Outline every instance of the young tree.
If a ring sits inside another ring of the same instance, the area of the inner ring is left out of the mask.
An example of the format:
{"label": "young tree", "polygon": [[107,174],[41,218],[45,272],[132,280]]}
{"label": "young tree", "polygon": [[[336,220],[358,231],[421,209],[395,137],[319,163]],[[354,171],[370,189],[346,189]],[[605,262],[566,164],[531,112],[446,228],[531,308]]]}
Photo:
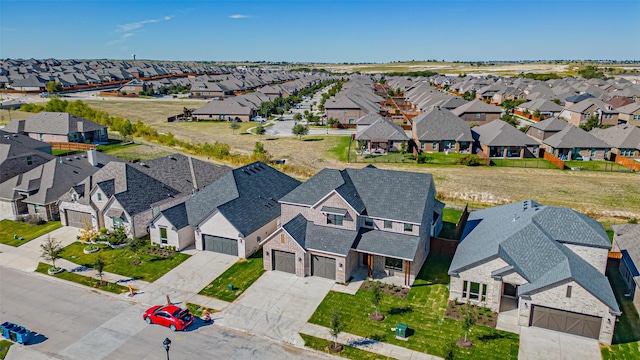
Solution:
{"label": "young tree", "polygon": [[533,117],[541,119],[542,115],[539,109],[537,109],[532,113]]}
{"label": "young tree", "polygon": [[561,100],[557,98],[555,98],[551,100],[553,102],[558,105],[561,105]]}
{"label": "young tree", "polygon": [[103,284],[103,280],[104,270],[105,263],[102,257],[102,256],[99,255],[96,260],[96,261],[93,265],[94,269],[95,269],[100,280],[99,286]]}
{"label": "young tree", "polygon": [[376,310],[375,315],[376,319],[380,317],[379,306],[381,299],[382,292],[380,287],[380,283],[376,281],[373,286],[371,299],[374,306]]}
{"label": "young tree", "polygon": [[585,124],[580,125],[580,129],[581,128],[586,131],[589,131],[599,126],[600,122],[599,118],[595,115],[591,115]]}
{"label": "young tree", "polygon": [[230,128],[232,129],[232,133],[235,134],[235,131],[240,128],[240,124],[238,124],[238,121],[234,120],[230,122]]}
{"label": "young tree", "polygon": [[293,115],[293,119],[296,121],[301,121],[302,119],[302,114],[298,113],[296,113]]}
{"label": "young tree", "polygon": [[308,134],[309,130],[310,129],[306,126],[300,124],[296,124],[292,129],[292,132],[293,134],[298,136],[299,138],[300,141],[301,139],[301,137]]}
{"label": "young tree", "polygon": [[266,131],[265,127],[261,124],[263,123],[259,123],[255,130],[255,133],[259,135],[261,140],[262,135],[264,135]]}
{"label": "young tree", "polygon": [[517,127],[519,123],[518,119],[515,116],[507,114],[504,114],[501,118],[501,120],[515,127]]}
{"label": "young tree", "polygon": [[61,258],[61,254],[63,250],[63,248],[60,242],[52,238],[49,234],[46,241],[41,245],[41,256],[44,260],[53,262],[52,263],[53,268],[57,268],[55,264],[55,261]]}
{"label": "young tree", "polygon": [[330,328],[330,334],[334,339],[331,350],[338,352],[343,348],[338,344],[337,339],[338,335],[344,330],[345,324],[342,320],[342,316],[340,312],[336,310],[334,310],[331,315]]}
{"label": "young tree", "polygon": [[465,331],[464,340],[464,344],[468,344],[468,334],[476,323],[477,322],[478,314],[477,308],[468,301],[467,301],[461,310],[463,318],[462,323],[463,330]]}
{"label": "young tree", "polygon": [[46,85],[47,92],[51,93],[49,94],[54,94],[59,92],[63,90],[63,86],[61,83],[53,81],[49,81]]}
{"label": "young tree", "polygon": [[402,141],[400,147],[400,151],[403,155],[404,154],[407,152],[407,144],[404,140],[403,143]]}

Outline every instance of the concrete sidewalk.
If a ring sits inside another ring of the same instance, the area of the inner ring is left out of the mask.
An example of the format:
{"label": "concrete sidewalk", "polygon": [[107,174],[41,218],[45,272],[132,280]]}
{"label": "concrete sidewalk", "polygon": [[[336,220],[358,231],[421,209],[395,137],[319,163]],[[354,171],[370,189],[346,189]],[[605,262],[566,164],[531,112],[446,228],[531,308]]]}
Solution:
{"label": "concrete sidewalk", "polygon": [[[343,332],[339,334],[337,339],[339,343],[351,346],[355,348],[385,356],[399,359],[422,360],[436,360],[442,358],[432,355],[422,353],[402,347],[361,337],[359,336]],[[301,333],[332,341],[333,339],[330,335],[330,329],[314,324],[306,323],[299,332]]]}
{"label": "concrete sidewalk", "polygon": [[2,246],[0,256],[0,264],[15,269],[27,272],[32,272],[36,270],[39,262],[45,262],[41,257],[41,245],[46,241],[49,235],[53,239],[60,241],[63,248],[76,241],[79,229],[71,227],[61,227],[49,233],[32,240],[18,247]]}

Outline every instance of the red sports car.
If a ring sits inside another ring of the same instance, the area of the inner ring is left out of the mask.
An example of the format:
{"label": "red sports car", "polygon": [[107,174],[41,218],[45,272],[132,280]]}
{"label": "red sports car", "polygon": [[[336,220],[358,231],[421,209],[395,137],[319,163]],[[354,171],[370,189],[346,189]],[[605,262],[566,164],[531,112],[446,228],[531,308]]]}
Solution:
{"label": "red sports car", "polygon": [[188,309],[183,309],[174,305],[168,305],[166,306],[158,305],[147,309],[142,318],[149,324],[157,324],[168,327],[173,331],[180,330],[180,331],[184,330],[193,322],[193,318]]}

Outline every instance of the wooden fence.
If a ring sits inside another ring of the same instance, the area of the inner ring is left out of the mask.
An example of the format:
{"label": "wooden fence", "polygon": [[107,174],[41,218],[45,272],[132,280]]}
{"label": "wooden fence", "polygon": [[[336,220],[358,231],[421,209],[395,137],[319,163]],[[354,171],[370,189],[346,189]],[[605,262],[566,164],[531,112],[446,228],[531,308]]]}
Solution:
{"label": "wooden fence", "polygon": [[69,142],[50,142],[51,145],[53,150],[68,150],[83,151],[92,150],[96,148],[96,145],[92,144],[79,143]]}
{"label": "wooden fence", "polygon": [[640,172],[640,162],[638,162],[632,159],[623,156],[617,155],[615,157],[615,163],[619,164],[632,170]]}
{"label": "wooden fence", "polygon": [[544,154],[544,159],[550,162],[557,167],[562,170],[565,168],[564,161],[560,159],[552,154],[545,151]]}
{"label": "wooden fence", "polygon": [[483,161],[484,161],[487,166],[490,165],[491,161],[490,157],[483,151],[479,149],[478,148],[477,154],[479,158]]}
{"label": "wooden fence", "polygon": [[430,237],[430,252],[432,253],[444,255],[453,256],[457,248],[459,241],[455,240],[436,237]]}

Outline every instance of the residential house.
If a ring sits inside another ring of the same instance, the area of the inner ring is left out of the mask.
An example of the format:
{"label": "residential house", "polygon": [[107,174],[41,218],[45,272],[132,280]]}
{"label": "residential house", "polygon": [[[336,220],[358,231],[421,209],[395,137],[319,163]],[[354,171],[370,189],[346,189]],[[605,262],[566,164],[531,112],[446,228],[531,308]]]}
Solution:
{"label": "residential house", "polygon": [[[118,88],[118,92],[125,94],[136,94],[147,91],[150,86],[149,82],[139,79],[134,79],[124,84]],[[138,75],[133,75],[136,76]]]}
{"label": "residential house", "polygon": [[58,200],[72,187],[76,185],[97,171],[107,163],[111,161],[120,161],[119,159],[97,152],[92,152],[93,156],[88,158],[86,154],[82,154],[56,158],[12,178],[0,184],[0,200],[1,204],[0,215],[16,218],[20,215],[35,215],[46,221],[59,220]]}
{"label": "residential house", "polygon": [[357,119],[371,113],[375,114],[380,112],[380,104],[373,102],[362,96],[355,94],[350,95],[345,95],[338,98],[326,101],[324,106],[327,118],[334,118],[338,120],[341,126],[350,125],[355,128]]}
{"label": "residential house", "polygon": [[516,311],[519,326],[534,326],[596,339],[605,344],[611,344],[616,318],[621,312],[605,273],[608,251],[611,246],[607,234],[600,223],[569,208],[542,205],[531,200],[470,212],[460,241],[448,271],[450,278],[449,299],[458,302],[468,301],[490,309],[495,312]]}
{"label": "residential house", "polygon": [[227,99],[223,101],[213,100],[202,107],[197,109],[192,112],[192,117],[194,121],[211,120],[238,121],[248,122],[257,115],[258,107],[252,104],[250,105],[241,103],[235,98],[231,99]]}
{"label": "residential house", "polygon": [[451,151],[465,153],[472,153],[473,142],[474,140],[468,123],[448,110],[439,108],[435,108],[414,118],[412,124],[412,138],[417,147],[419,152],[436,152]]}
{"label": "residential house", "polygon": [[548,118],[536,123],[531,124],[525,133],[527,135],[539,141],[542,141],[564,129],[566,127],[571,125],[566,121],[555,117],[551,118]]}
{"label": "residential house", "polygon": [[450,111],[455,115],[470,123],[480,124],[485,124],[495,120],[499,119],[503,111],[500,107],[483,102],[479,100],[474,100]]}
{"label": "residential house", "polygon": [[507,158],[521,158],[538,157],[539,144],[537,141],[526,135],[511,125],[501,120],[495,120],[489,123],[472,128],[471,131],[477,147],[490,157]]}
{"label": "residential house", "polygon": [[575,126],[579,126],[585,124],[590,117],[595,115],[599,120],[599,125],[618,125],[618,111],[613,109],[613,107],[596,98],[589,98],[578,103],[565,108],[560,114],[560,117],[566,120],[571,124]]}
{"label": "residential house", "polygon": [[41,165],[49,161],[54,158],[51,154],[51,145],[31,138],[25,134],[17,133],[12,133],[0,130],[0,183]]}
{"label": "residential house", "polygon": [[634,224],[619,224],[611,226],[614,235],[612,252],[621,252],[621,259],[619,265],[619,269],[628,292],[628,296],[633,302],[637,310],[640,311],[640,279],[640,273],[638,270],[640,267],[640,225]]}
{"label": "residential house", "polygon": [[279,200],[282,209],[281,226],[272,234],[262,241],[265,269],[289,272],[301,277],[310,276],[319,276],[346,283],[355,271],[362,269],[372,278],[392,277],[406,286],[412,285],[430,250],[430,237],[438,234],[442,226],[442,212],[444,204],[435,199],[436,192],[433,177],[429,174],[377,169],[370,165],[361,169],[324,169]]}
{"label": "residential house", "polygon": [[640,128],[624,124],[621,124],[616,126],[604,129],[595,128],[589,133],[608,144],[611,148],[611,154],[622,156],[634,159],[640,159]]}
{"label": "residential house", "polygon": [[220,83],[212,82],[198,82],[193,84],[192,83],[190,97],[199,98],[222,98],[227,97],[235,95],[234,94],[233,90],[229,89]]}
{"label": "residential house", "polygon": [[595,136],[578,127],[572,125],[566,127],[557,133],[543,140],[543,145],[546,151],[564,160],[574,160],[578,159],[603,160],[608,158],[611,146],[599,139]]}
{"label": "residential house", "polygon": [[639,101],[617,108],[619,115],[619,122],[634,126],[640,126],[640,101]]}
{"label": "residential house", "polygon": [[541,98],[532,100],[522,104],[517,107],[517,110],[524,113],[525,111],[533,115],[537,111],[546,118],[553,117],[557,117],[562,112],[563,108],[555,103],[546,99]]}
{"label": "residential house", "polygon": [[406,151],[409,138],[401,126],[379,115],[375,114],[378,118],[369,124],[365,128],[361,128],[360,120],[365,118],[364,123],[368,123],[372,116],[370,114],[358,120],[358,129],[354,138],[358,141],[358,148],[363,149],[367,152],[384,154],[390,151],[393,152],[401,151],[403,144]]}
{"label": "residential house", "polygon": [[66,113],[54,112],[41,112],[23,120],[14,120],[5,126],[4,131],[15,133],[23,133],[34,139],[45,142],[77,142],[81,143],[90,142],[102,142],[108,140],[108,132],[107,127],[77,116]]}
{"label": "residential house", "polygon": [[278,200],[301,183],[259,161],[228,172],[190,198],[186,202],[161,211],[150,223],[151,242],[162,245],[175,246],[181,249],[194,244],[196,249],[224,253],[244,258],[248,257],[259,249],[261,241],[276,230],[280,216],[280,207]]}

